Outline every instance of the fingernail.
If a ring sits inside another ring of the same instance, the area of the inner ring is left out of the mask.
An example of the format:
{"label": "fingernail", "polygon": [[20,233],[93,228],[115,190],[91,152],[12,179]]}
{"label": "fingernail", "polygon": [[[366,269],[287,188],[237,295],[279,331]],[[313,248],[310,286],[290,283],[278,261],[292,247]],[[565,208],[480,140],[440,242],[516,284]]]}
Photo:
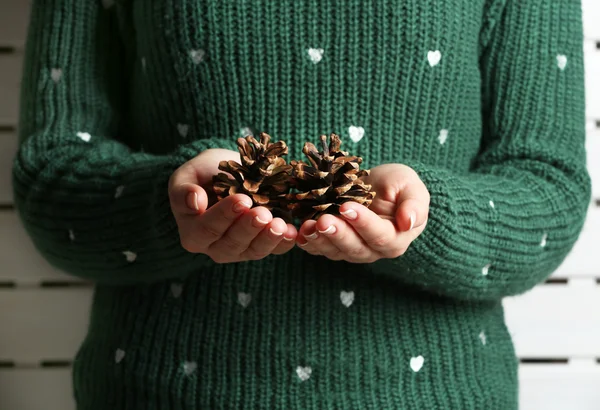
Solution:
{"label": "fingernail", "polygon": [[318,238],[318,234],[316,231],[311,234],[309,235],[305,235],[303,236],[307,239],[314,239]]}
{"label": "fingernail", "polygon": [[252,205],[252,204],[245,201],[239,201],[233,205],[233,211],[237,213],[238,213],[250,208]]}
{"label": "fingernail", "polygon": [[334,234],[337,230],[337,229],[334,225],[330,225],[327,229],[323,231],[319,231],[320,233],[329,235]]}
{"label": "fingernail", "polygon": [[259,224],[264,225],[265,225],[269,222],[264,220],[263,220],[257,215],[256,217],[255,215],[255,219]]}
{"label": "fingernail", "polygon": [[198,197],[197,193],[195,192],[191,192],[187,194],[186,200],[187,206],[191,209],[197,211],[199,210]]}
{"label": "fingernail", "polygon": [[303,243],[297,242],[298,246],[303,247],[305,247],[308,243],[309,242]]}
{"label": "fingernail", "polygon": [[269,228],[270,231],[273,235],[280,236],[284,233],[281,232],[277,232],[275,231],[271,228]]}
{"label": "fingernail", "polygon": [[289,238],[284,236],[283,238],[284,240],[290,242],[288,241],[292,241],[295,239],[293,238]]}
{"label": "fingernail", "polygon": [[348,211],[340,212],[345,218],[352,220],[355,220],[357,217],[357,212],[351,209],[346,210]]}
{"label": "fingernail", "polygon": [[414,212],[411,212],[409,216],[410,222],[410,226],[408,230],[412,230],[414,226],[416,218],[416,216]]}

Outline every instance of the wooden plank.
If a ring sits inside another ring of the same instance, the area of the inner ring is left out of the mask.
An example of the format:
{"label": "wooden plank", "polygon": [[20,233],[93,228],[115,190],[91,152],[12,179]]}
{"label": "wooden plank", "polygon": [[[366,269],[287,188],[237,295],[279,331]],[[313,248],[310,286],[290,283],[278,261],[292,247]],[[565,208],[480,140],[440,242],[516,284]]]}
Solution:
{"label": "wooden plank", "polygon": [[[518,356],[529,358],[572,358],[600,356],[600,287],[590,280],[589,286],[542,285],[525,295],[504,300],[507,324],[513,336]],[[85,335],[92,290],[86,288],[28,289],[0,289],[0,327],[3,335],[0,339],[0,360],[8,360],[20,363],[36,363],[43,360],[67,360],[73,357]]]}
{"label": "wooden plank", "polygon": [[[3,269],[0,269],[0,281],[6,281],[20,283],[37,283],[41,281],[56,280],[79,281],[76,277],[69,276],[52,267],[38,254],[29,238],[23,229],[16,214],[12,212],[0,212],[0,245],[0,258],[3,262]],[[582,233],[575,247],[562,265],[554,273],[554,277],[600,277],[600,265],[596,257],[597,245],[600,241],[600,208],[593,206],[589,210],[587,219]],[[0,191],[0,202],[9,203],[11,198],[10,179],[10,172],[11,160],[15,147],[14,139],[0,134],[0,168]],[[594,134],[588,140],[588,165],[594,181],[595,191],[594,198],[600,198],[600,161],[595,160],[600,157],[600,134]]]}
{"label": "wooden plank", "polygon": [[522,364],[519,369],[520,383],[520,410],[598,410],[600,406],[600,365],[592,365],[584,367],[570,365],[534,365]]}
{"label": "wooden plank", "polygon": [[12,162],[17,149],[17,137],[15,132],[4,132],[0,131],[0,204],[11,204],[13,200],[11,182]]}
{"label": "wooden plank", "polygon": [[547,358],[600,357],[600,288],[592,279],[572,279],[568,285],[545,285],[537,287],[524,295],[504,299],[507,326],[512,334],[518,356],[529,358]]}
{"label": "wooden plank", "polygon": [[[21,76],[23,53],[14,53],[12,54],[0,54],[0,72],[4,73],[0,77],[0,94],[4,97],[0,99],[0,124],[16,125],[18,120],[19,85]],[[600,70],[600,53],[595,40],[586,40],[584,44],[586,68],[586,93],[587,117],[593,119],[600,119],[600,78],[597,74]],[[0,31],[0,45],[2,36]],[[597,23],[596,26],[600,27]],[[600,42],[600,36],[598,38]]]}
{"label": "wooden plank", "polygon": [[[28,23],[30,4],[30,0],[3,0],[3,9],[0,15],[0,45],[7,45],[21,47],[24,45],[26,37],[26,30]],[[591,39],[600,39],[600,25],[597,24],[600,19],[600,3],[596,0],[582,0],[584,28],[585,36]]]}
{"label": "wooden plank", "polygon": [[[25,44],[29,19],[30,0],[3,0],[2,11],[0,14],[0,45],[6,46],[21,47]],[[597,24],[600,19],[600,3],[596,0],[583,0],[583,21],[585,36],[590,39],[600,39],[600,25]]]}
{"label": "wooden plank", "polygon": [[592,194],[595,199],[600,199],[600,130],[592,132],[588,131],[586,139],[587,161],[587,167],[592,180]]}
{"label": "wooden plank", "polygon": [[13,282],[19,284],[35,284],[45,281],[58,281],[81,282],[80,279],[68,275],[51,266],[36,250],[31,240],[20,223],[18,216],[15,211],[0,211],[0,261],[2,261],[2,267],[0,270],[0,282]]}
{"label": "wooden plank", "polygon": [[16,125],[18,118],[20,85],[23,55],[20,53],[11,53],[9,54],[0,54],[0,73],[3,73],[0,77],[0,125]]}
{"label": "wooden plank", "polygon": [[593,204],[589,208],[587,217],[581,235],[570,253],[558,269],[553,273],[553,277],[558,277],[563,278],[567,277],[574,278],[600,278],[600,264],[598,256],[598,245],[600,242],[600,208]]}
{"label": "wooden plank", "polygon": [[[18,117],[18,107],[19,85],[21,75],[22,53],[14,54],[0,54],[0,70],[3,74],[0,78],[0,95],[4,96],[0,101],[0,124],[16,124]],[[584,45],[586,68],[586,84],[587,118],[600,119],[600,78],[597,74],[600,70],[600,51],[597,46],[597,42],[600,41],[600,33],[595,33],[597,35],[586,40]],[[592,11],[583,15],[590,21],[589,27],[597,27],[593,30],[600,30],[600,24],[591,23],[592,17],[596,15],[596,22],[600,20],[598,9],[600,5],[600,1],[594,4],[595,0],[591,0],[586,7]],[[2,35],[2,30],[5,25],[1,24],[5,13],[0,13],[0,46],[3,38],[11,38],[6,35]],[[20,15],[24,14],[24,8],[19,0],[7,0],[22,6],[15,6],[14,10],[21,10]]]}
{"label": "wooden plank", "polygon": [[[588,410],[597,410],[600,402],[600,366],[583,369],[567,365],[521,365],[519,370],[520,384],[520,410],[563,410],[567,409]],[[0,409],[36,410],[75,410],[75,406],[72,396],[71,369],[1,369],[0,374]]]}
{"label": "wooden plank", "polygon": [[587,38],[600,40],[600,26],[598,23],[600,20],[600,2],[597,0],[582,0],[583,13],[584,31]]}
{"label": "wooden plank", "polygon": [[[79,281],[78,278],[68,275],[51,266],[42,258],[34,247],[30,239],[22,227],[16,213],[9,211],[0,212],[0,259],[4,265],[0,272],[0,282],[12,282],[24,284],[38,283],[42,281]],[[600,265],[596,257],[597,245],[600,241],[600,208],[592,206],[588,212],[588,216],[580,238],[566,260],[556,271],[552,276],[556,277],[600,277]]]}
{"label": "wooden plank", "polygon": [[75,288],[25,289],[0,288],[0,328],[2,332],[0,339],[0,361],[11,361],[17,364],[34,364],[46,360],[72,360],[85,336],[92,294],[92,288],[73,287]]}
{"label": "wooden plank", "polygon": [[0,369],[0,409],[13,410],[76,410],[72,392],[71,369],[67,368],[53,369]]}
{"label": "wooden plank", "polygon": [[[30,0],[3,0],[3,9],[0,15],[0,45],[9,46],[21,47],[25,44],[26,34],[29,16]],[[600,25],[597,24],[600,19],[600,3],[596,0],[582,0],[583,13],[584,31],[586,37],[590,39],[600,39]]]}
{"label": "wooden plank", "polygon": [[0,46],[9,46],[21,48],[25,44],[26,34],[28,23],[30,6],[31,0],[2,0],[2,12],[0,12]]}
{"label": "wooden plank", "polygon": [[[584,43],[585,73],[586,89],[586,116],[593,119],[600,120],[600,77],[598,74],[600,71],[600,50],[597,45],[597,41],[587,40]],[[600,26],[598,23],[599,19],[595,22],[596,26]],[[597,40],[600,41],[600,36]]]}

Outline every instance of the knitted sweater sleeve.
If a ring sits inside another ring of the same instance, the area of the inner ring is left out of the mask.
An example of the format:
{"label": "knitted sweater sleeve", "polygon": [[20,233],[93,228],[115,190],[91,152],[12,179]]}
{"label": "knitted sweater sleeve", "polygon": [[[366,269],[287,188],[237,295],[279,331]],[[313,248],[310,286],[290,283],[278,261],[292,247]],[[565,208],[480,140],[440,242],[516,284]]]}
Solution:
{"label": "knitted sweater sleeve", "polygon": [[506,4],[486,27],[494,26],[482,48],[480,63],[484,127],[481,150],[469,173],[456,173],[431,164],[408,162],[418,173],[430,192],[431,200],[428,226],[401,258],[376,262],[373,269],[443,295],[470,300],[491,300],[525,292],[548,277],[565,258],[579,235],[590,200],[590,180],[586,169],[585,146],[584,79],[582,48],[581,8],[578,1],[526,0],[503,0]]}
{"label": "knitted sweater sleeve", "polygon": [[207,148],[235,148],[235,139],[203,139],[181,146],[168,155],[155,155],[132,150],[121,136],[121,120],[127,100],[121,40],[114,11],[104,9],[100,0],[45,0],[35,2],[32,9],[23,76],[20,127],[20,147],[13,165],[14,197],[22,222],[39,250],[49,262],[71,274],[94,281],[117,284],[148,282],[184,275],[212,262],[207,256],[189,254],[181,247],[175,222],[170,210],[167,190],[168,178],[177,167]]}

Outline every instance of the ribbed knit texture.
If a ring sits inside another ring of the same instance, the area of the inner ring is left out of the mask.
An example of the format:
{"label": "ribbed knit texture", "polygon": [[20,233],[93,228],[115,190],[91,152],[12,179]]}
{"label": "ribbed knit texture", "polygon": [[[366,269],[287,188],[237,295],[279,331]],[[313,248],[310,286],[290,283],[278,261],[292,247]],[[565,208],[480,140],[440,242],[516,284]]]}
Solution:
{"label": "ribbed knit texture", "polygon": [[[14,164],[14,189],[20,217],[41,253],[53,264],[74,275],[97,282],[89,333],[75,361],[75,393],[80,409],[492,409],[507,410],[517,408],[517,361],[503,318],[502,297],[524,292],[550,275],[572,247],[580,231],[590,197],[590,182],[585,166],[581,8],[578,1],[530,0],[343,0],[167,0],[163,1],[97,0],[34,0],[24,71],[20,127],[21,147]],[[207,257],[182,250],[166,192],[168,177],[180,164],[211,147],[235,149],[235,139],[248,131],[264,131],[290,144],[290,158],[300,159],[303,142],[331,132],[341,133],[346,149],[364,158],[367,168],[389,162],[406,164],[416,169],[432,195],[428,226],[403,257],[363,266],[308,256],[300,249],[254,262],[216,265]]]}

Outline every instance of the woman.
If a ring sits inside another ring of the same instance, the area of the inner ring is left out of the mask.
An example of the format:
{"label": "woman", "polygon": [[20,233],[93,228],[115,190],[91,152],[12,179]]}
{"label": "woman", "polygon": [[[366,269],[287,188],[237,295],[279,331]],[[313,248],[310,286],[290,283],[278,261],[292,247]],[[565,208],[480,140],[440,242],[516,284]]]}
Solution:
{"label": "woman", "polygon": [[[526,0],[451,1],[447,0],[320,1],[108,0],[39,0],[33,5],[23,82],[20,150],[14,165],[15,195],[23,222],[42,254],[60,269],[97,283],[89,331],[74,363],[74,391],[80,409],[517,409],[517,360],[503,318],[501,298],[525,292],[549,276],[569,252],[580,231],[590,197],[590,184],[585,165],[581,8],[578,1]],[[302,143],[333,132],[341,134],[345,149],[362,157],[377,196],[369,209],[351,201],[342,206],[340,216],[326,215],[297,229],[240,194],[209,204],[210,183],[220,160],[238,159],[236,137],[263,132],[289,144],[289,159],[302,159]]]}

